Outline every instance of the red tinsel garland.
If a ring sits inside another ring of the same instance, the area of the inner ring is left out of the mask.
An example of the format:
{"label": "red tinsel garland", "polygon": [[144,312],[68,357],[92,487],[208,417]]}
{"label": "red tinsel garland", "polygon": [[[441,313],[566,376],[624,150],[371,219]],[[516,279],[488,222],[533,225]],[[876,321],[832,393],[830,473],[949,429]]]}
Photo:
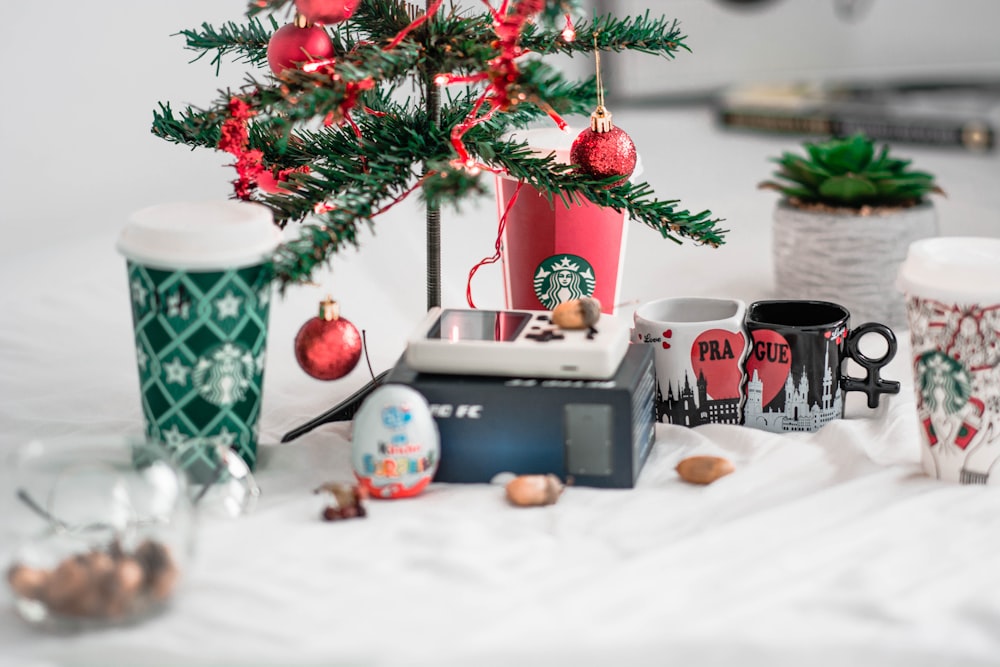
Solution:
{"label": "red tinsel garland", "polygon": [[[458,156],[458,163],[469,168],[477,166],[467,150],[463,139],[464,135],[474,127],[489,120],[498,111],[507,111],[510,107],[528,99],[523,93],[516,92],[515,87],[521,74],[516,59],[528,52],[519,44],[525,27],[544,7],[544,0],[504,0],[498,10],[493,8],[488,0],[482,0],[489,10],[494,22],[494,31],[498,37],[496,44],[500,50],[500,55],[488,61],[486,70],[473,75],[459,76],[448,74],[441,74],[436,77],[437,84],[488,82],[487,88],[478,99],[465,119],[451,129],[451,142]],[[567,124],[544,100],[533,100],[564,130]],[[573,33],[571,24],[567,21],[568,41],[571,41]],[[480,112],[484,106],[488,109],[480,116]]]}
{"label": "red tinsel garland", "polygon": [[237,179],[233,182],[236,197],[249,201],[251,192],[255,188],[258,176],[265,170],[262,161],[262,152],[258,150],[248,150],[249,140],[248,122],[256,113],[244,99],[235,96],[230,99],[228,107],[230,116],[222,125],[218,148],[236,157],[235,167],[237,172]]}

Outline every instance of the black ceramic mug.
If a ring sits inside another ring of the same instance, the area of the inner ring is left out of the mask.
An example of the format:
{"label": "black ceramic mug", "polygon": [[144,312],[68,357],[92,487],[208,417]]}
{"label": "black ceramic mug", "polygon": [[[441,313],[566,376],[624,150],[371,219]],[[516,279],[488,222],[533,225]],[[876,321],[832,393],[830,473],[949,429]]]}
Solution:
{"label": "black ceramic mug", "polygon": [[[849,390],[866,392],[870,409],[877,407],[881,394],[897,394],[900,387],[899,382],[882,380],[878,372],[896,355],[897,343],[892,330],[884,324],[866,323],[851,330],[849,323],[850,315],[847,309],[835,303],[804,300],[772,300],[754,302],[747,310],[745,322],[750,341],[750,349],[745,364],[746,374],[744,412],[744,425],[775,432],[796,431],[814,431],[844,414],[844,396]],[[882,357],[873,359],[863,354],[858,347],[861,338],[870,332],[882,336],[888,348]],[[864,378],[847,377],[842,365],[849,357],[867,371]]]}

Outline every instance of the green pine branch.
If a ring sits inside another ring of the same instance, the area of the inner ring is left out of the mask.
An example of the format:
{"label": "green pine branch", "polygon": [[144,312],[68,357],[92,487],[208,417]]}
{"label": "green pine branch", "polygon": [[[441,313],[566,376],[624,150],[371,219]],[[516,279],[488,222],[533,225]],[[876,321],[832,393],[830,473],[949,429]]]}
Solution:
{"label": "green pine branch", "polygon": [[265,27],[258,18],[251,18],[247,25],[239,25],[233,22],[228,22],[217,28],[207,23],[203,23],[200,29],[188,29],[176,33],[186,38],[186,49],[199,53],[190,62],[196,62],[214,51],[215,55],[210,61],[215,67],[217,76],[220,71],[223,58],[234,54],[234,61],[247,63],[256,66],[266,65],[267,60],[266,51],[271,34],[280,27],[273,17],[268,17],[270,28]]}
{"label": "green pine branch", "polygon": [[[512,128],[522,128],[548,116],[538,102],[544,102],[561,115],[588,115],[593,110],[597,95],[596,80],[592,77],[582,81],[568,81],[561,72],[539,60],[529,60],[521,64],[521,77],[516,90],[524,95],[524,101],[511,106],[506,112],[496,114],[483,126],[501,131]],[[449,128],[463,121],[475,102],[482,94],[483,86],[472,86],[456,94],[453,89],[448,89],[442,112],[442,123]]]}
{"label": "green pine branch", "polygon": [[[580,114],[589,115],[595,107],[597,98],[597,85],[595,76],[581,81],[568,81],[563,73],[539,59],[524,61],[520,67],[520,77],[514,92],[524,94],[529,108],[535,108],[534,117],[539,118],[544,113],[537,104],[539,100],[543,101],[560,114],[567,115]],[[503,113],[500,117],[514,123],[512,113]],[[515,108],[521,112],[525,104],[518,104]]]}
{"label": "green pine branch", "polygon": [[[395,0],[362,0],[350,21],[359,32],[363,34],[369,39],[377,41],[391,38],[408,25],[413,20],[407,13],[401,3]],[[413,33],[409,36],[421,42],[426,35],[428,29],[433,29],[433,22],[426,22]],[[424,8],[424,0],[411,0],[410,4],[422,13]]]}
{"label": "green pine branch", "polygon": [[289,195],[268,197],[267,203],[274,208],[276,219],[283,223],[290,220],[300,221],[313,214],[317,207],[324,205],[353,189],[379,189],[384,182],[397,185],[415,180],[423,153],[428,146],[419,132],[414,131],[410,124],[401,119],[386,117],[380,118],[370,117],[361,121],[363,139],[359,140],[351,130],[342,127],[296,133],[296,141],[289,142],[294,162],[282,163],[286,168],[305,164],[311,168],[308,174],[296,174],[290,177]]}
{"label": "green pine branch", "polygon": [[582,22],[575,27],[576,35],[573,41],[562,39],[559,32],[541,29],[533,25],[527,28],[521,42],[525,48],[543,55],[556,53],[573,54],[593,52],[596,38],[597,48],[602,51],[620,52],[626,50],[672,58],[680,50],[691,51],[684,41],[687,37],[680,32],[677,20],[669,20],[665,17],[651,18],[648,10],[644,15],[621,18],[608,14],[597,18],[592,22]]}
{"label": "green pine branch", "polygon": [[330,198],[326,202],[331,209],[317,216],[316,223],[304,225],[298,238],[285,243],[279,250],[275,260],[276,277],[282,288],[294,283],[308,282],[316,269],[327,263],[331,257],[346,246],[358,246],[358,230],[363,223],[371,224],[372,218],[384,207],[388,205],[411,187],[413,179],[402,175],[395,178],[382,178],[371,183],[362,181]]}
{"label": "green pine branch", "polygon": [[[304,225],[298,238],[282,246],[276,259],[276,275],[282,287],[295,283],[307,282],[318,267],[328,263],[337,252],[348,246],[357,246],[359,229],[365,225],[372,226],[372,218],[416,186],[422,152],[430,145],[424,134],[414,128],[410,118],[393,112],[391,103],[385,116],[367,115],[359,120],[363,137],[360,141],[348,128],[336,127],[296,132],[297,141],[289,142],[289,153],[298,158],[309,160],[310,173],[291,175],[287,186],[291,194],[264,196],[263,201],[274,210],[276,220],[283,222],[313,218],[316,222]],[[317,205],[325,210],[316,214]]]}
{"label": "green pine branch", "polygon": [[155,111],[151,130],[154,135],[173,143],[185,145],[195,148],[217,148],[220,138],[220,128],[226,117],[225,112],[217,110],[205,111],[189,106],[177,115],[169,104],[160,102],[158,111]]}
{"label": "green pine branch", "polygon": [[278,78],[278,84],[274,86],[249,78],[250,88],[254,90],[254,106],[268,114],[279,124],[288,127],[297,122],[322,119],[326,122],[340,122],[343,117],[341,107],[351,93],[349,86],[369,82],[374,86],[379,82],[390,84],[403,79],[417,64],[419,57],[419,45],[409,40],[405,40],[393,50],[385,50],[372,44],[360,45],[348,56],[338,59],[333,68],[333,76],[327,71],[306,72],[300,69],[287,69]]}
{"label": "green pine branch", "polygon": [[371,191],[346,193],[339,198],[343,207],[326,214],[320,224],[311,224],[303,227],[299,238],[286,243],[279,248],[275,258],[275,276],[282,290],[292,284],[309,282],[311,276],[318,267],[326,263],[328,258],[346,247],[358,245],[357,235],[360,220],[364,219],[363,212],[373,210],[375,200],[388,189],[388,184],[382,184],[378,191]]}
{"label": "green pine branch", "polygon": [[581,196],[598,205],[626,211],[631,217],[657,231],[665,238],[681,244],[682,236],[706,245],[717,246],[724,243],[724,234],[728,231],[718,228],[719,220],[708,210],[695,214],[677,208],[678,200],[661,200],[655,197],[653,190],[647,183],[634,184],[628,183],[615,187],[608,187],[616,178],[600,179],[577,172],[571,166],[556,163],[554,156],[535,157],[526,143],[507,142],[494,144],[488,148],[494,155],[492,164],[503,169],[512,177],[525,180],[552,197],[557,197],[566,205],[579,202]]}

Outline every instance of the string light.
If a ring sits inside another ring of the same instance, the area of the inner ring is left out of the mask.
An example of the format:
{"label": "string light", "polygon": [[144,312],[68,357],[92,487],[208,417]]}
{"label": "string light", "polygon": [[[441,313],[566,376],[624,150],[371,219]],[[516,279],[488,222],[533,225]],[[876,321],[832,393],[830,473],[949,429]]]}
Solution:
{"label": "string light", "polygon": [[336,59],[331,58],[327,59],[310,61],[302,64],[301,67],[302,71],[308,73],[314,73],[326,67],[331,67],[337,63]]}
{"label": "string light", "polygon": [[561,35],[565,42],[570,43],[574,41],[576,37],[576,32],[572,22],[572,18],[570,14],[565,14],[565,21],[566,23]]}

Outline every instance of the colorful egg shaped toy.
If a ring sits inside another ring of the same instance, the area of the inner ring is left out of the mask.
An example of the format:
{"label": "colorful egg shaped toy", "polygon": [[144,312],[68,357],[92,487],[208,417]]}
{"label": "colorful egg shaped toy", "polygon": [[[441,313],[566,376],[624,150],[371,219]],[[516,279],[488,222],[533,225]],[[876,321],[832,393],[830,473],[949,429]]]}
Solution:
{"label": "colorful egg shaped toy", "polygon": [[440,452],[440,436],[426,400],[418,391],[404,385],[388,384],[375,389],[362,404],[353,421],[352,440],[352,463],[358,480],[372,498],[402,498],[417,495],[429,484],[438,467]]}

